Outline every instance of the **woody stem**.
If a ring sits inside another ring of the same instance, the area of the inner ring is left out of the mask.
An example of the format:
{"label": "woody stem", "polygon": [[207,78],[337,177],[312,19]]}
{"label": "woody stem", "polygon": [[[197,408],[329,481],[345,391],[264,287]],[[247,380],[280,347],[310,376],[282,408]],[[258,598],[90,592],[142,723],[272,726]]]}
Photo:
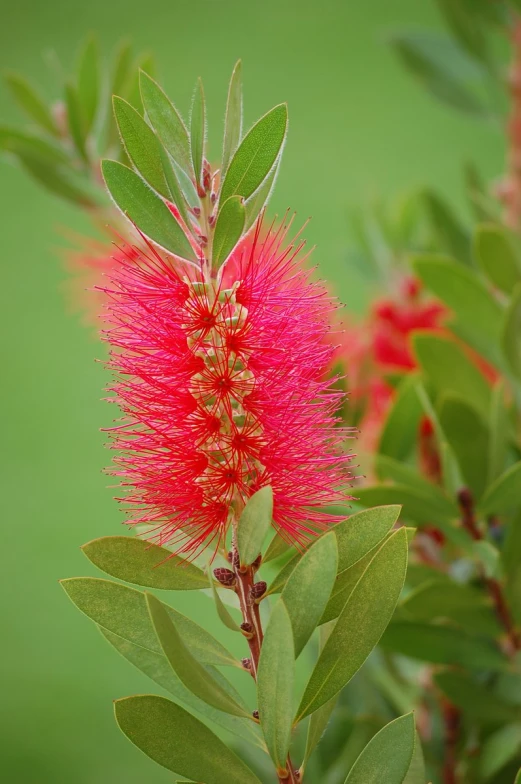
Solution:
{"label": "woody stem", "polygon": [[[496,578],[487,577],[485,570],[481,567],[481,576],[490,594],[497,617],[504,629],[509,643],[509,652],[512,656],[521,649],[521,638],[516,627],[501,584]],[[462,489],[457,496],[462,516],[462,525],[477,542],[484,538],[476,520],[473,497],[468,489]]]}
{"label": "woody stem", "polygon": [[[232,554],[232,565],[236,580],[236,588],[243,620],[243,632],[248,642],[251,660],[251,674],[256,681],[263,637],[263,632],[258,601],[254,597],[255,570],[251,565],[246,568],[240,566],[240,560],[235,545],[233,545]],[[279,784],[300,784],[301,780],[292,763],[290,756],[288,755],[285,772],[277,771]]]}

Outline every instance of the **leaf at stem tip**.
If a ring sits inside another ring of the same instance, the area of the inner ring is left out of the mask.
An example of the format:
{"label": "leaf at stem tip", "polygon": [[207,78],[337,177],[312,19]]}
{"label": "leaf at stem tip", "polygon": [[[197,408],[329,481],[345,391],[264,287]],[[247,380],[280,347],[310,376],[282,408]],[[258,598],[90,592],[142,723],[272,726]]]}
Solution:
{"label": "leaf at stem tip", "polygon": [[295,650],[295,659],[299,655],[321,619],[327,604],[336,578],[338,562],[338,549],[335,533],[331,531],[321,537],[308,549],[291,574],[280,596],[288,612],[291,621]]}
{"label": "leaf at stem tip", "polygon": [[224,264],[240,240],[243,233],[245,222],[245,209],[243,197],[238,196],[233,196],[228,199],[219,212],[215,228],[212,250],[212,258],[213,264],[217,270]]}
{"label": "leaf at stem tip", "polygon": [[402,784],[409,768],[414,751],[415,739],[415,726],[413,713],[410,713],[391,722],[378,732],[363,750],[355,762],[344,784],[380,784],[384,781],[388,784]]}
{"label": "leaf at stem tip", "polygon": [[492,223],[486,223],[478,226],[474,237],[474,252],[481,267],[488,280],[503,293],[510,295],[516,284],[521,281],[521,258],[519,240],[516,235],[505,227]]}
{"label": "leaf at stem tip", "polygon": [[237,527],[237,544],[241,565],[247,566],[253,563],[261,551],[264,540],[272,522],[273,510],[273,492],[271,486],[265,486],[252,495],[248,500],[241,514]]}
{"label": "leaf at stem tip", "polygon": [[151,621],[164,654],[179,678],[188,689],[203,701],[222,711],[238,716],[249,717],[249,713],[240,706],[213,678],[210,674],[191,653],[163,604],[153,595],[146,591],[145,596]]}
{"label": "leaf at stem tip", "polygon": [[235,65],[232,74],[229,87],[226,111],[222,159],[221,166],[221,178],[225,175],[230,159],[235,152],[241,140],[242,132],[243,103],[242,90],[242,64],[240,59]]}
{"label": "leaf at stem tip", "polygon": [[67,113],[67,119],[70,135],[79,154],[85,161],[88,161],[88,157],[86,145],[87,130],[83,108],[80,102],[77,90],[72,83],[68,83],[65,88],[65,97]]}
{"label": "leaf at stem tip", "polygon": [[93,36],[89,36],[84,46],[80,55],[78,67],[78,91],[79,101],[84,114],[87,132],[92,127],[96,114],[98,106],[100,82],[99,51],[97,39]]}
{"label": "leaf at stem tip", "polygon": [[211,730],[185,710],[168,699],[153,695],[140,695],[117,700],[114,705],[116,720],[120,728],[130,741],[149,757],[170,771],[197,781],[213,782],[211,784],[260,784],[259,779]]}
{"label": "leaf at stem tip", "polygon": [[196,255],[184,232],[162,199],[151,190],[136,173],[126,166],[116,161],[104,160],[101,165],[104,179],[110,194],[118,207],[149,239],[173,254],[182,258],[196,261]]}
{"label": "leaf at stem tip", "polygon": [[202,81],[199,79],[193,95],[190,122],[190,141],[191,157],[197,185],[202,185],[203,161],[204,163],[206,132],[206,122],[205,99]]}
{"label": "leaf at stem tip", "polygon": [[359,669],[379,640],[391,619],[404,583],[408,557],[407,532],[402,527],[388,538],[374,556],[351,593],[317,662],[306,687],[297,714],[297,722],[317,710],[339,692]]}
{"label": "leaf at stem tip", "polygon": [[279,599],[272,611],[263,642],[259,663],[257,685],[259,713],[259,718],[269,752],[278,769],[285,770],[291,738],[293,711],[294,657],[291,621],[283,602]]}
{"label": "leaf at stem tip", "polygon": [[168,200],[172,197],[165,176],[164,167],[170,165],[168,160],[161,157],[161,145],[154,132],[137,111],[126,101],[118,96],[113,96],[113,103],[114,113],[124,147],[130,160],[143,179],[159,194]]}
{"label": "leaf at stem tip", "polygon": [[220,210],[230,196],[239,195],[247,199],[254,193],[267,177],[280,154],[284,143],[287,131],[287,104],[280,104],[263,116],[250,130],[242,141],[230,162],[222,187],[220,197]]}
{"label": "leaf at stem tip", "polygon": [[34,87],[23,77],[15,73],[6,73],[5,80],[7,85],[14,99],[20,107],[25,111],[27,115],[43,129],[55,136],[60,136],[60,132],[52,115],[51,111]]}
{"label": "leaf at stem tip", "polygon": [[193,564],[173,554],[168,550],[153,543],[129,536],[110,536],[96,539],[84,544],[81,549],[88,559],[101,570],[113,577],[141,586],[167,590],[195,590],[207,587],[207,579],[203,571]]}
{"label": "leaf at stem tip", "polygon": [[172,103],[157,82],[141,70],[140,75],[140,87],[143,104],[149,120],[152,126],[168,152],[180,167],[187,172],[191,171],[190,143],[187,129],[181,117]]}

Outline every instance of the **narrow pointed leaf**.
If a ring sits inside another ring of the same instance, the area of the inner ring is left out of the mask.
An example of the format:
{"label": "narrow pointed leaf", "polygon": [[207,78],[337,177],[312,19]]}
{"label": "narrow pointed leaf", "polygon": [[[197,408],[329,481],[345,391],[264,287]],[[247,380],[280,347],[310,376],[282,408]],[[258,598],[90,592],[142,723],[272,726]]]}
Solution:
{"label": "narrow pointed leaf", "polygon": [[450,208],[439,195],[431,191],[427,191],[423,195],[424,204],[439,248],[445,251],[460,263],[471,264],[470,247],[470,242],[469,238]]}
{"label": "narrow pointed leaf", "polygon": [[416,373],[407,374],[399,386],[382,431],[378,448],[379,453],[400,460],[405,459],[416,446],[419,420],[422,412],[422,408],[416,390],[418,379]]}
{"label": "narrow pointed leaf", "polygon": [[63,149],[58,143],[33,133],[2,125],[0,128],[0,150],[22,156],[29,156],[41,160],[44,164],[51,165],[68,164],[70,161],[70,154]]}
{"label": "narrow pointed leaf", "polygon": [[115,714],[118,725],[129,740],[154,761],[171,771],[198,781],[209,782],[213,784],[260,784],[259,779],[216,735],[197,719],[179,706],[167,699],[153,695],[140,695],[115,701]]}
{"label": "narrow pointed leaf", "polygon": [[413,349],[417,360],[426,379],[431,382],[436,391],[451,392],[461,396],[477,410],[484,418],[488,415],[490,400],[490,387],[484,376],[470,359],[461,346],[452,339],[448,339],[432,333],[424,332],[418,332],[412,337]]}
{"label": "narrow pointed leaf", "polygon": [[235,65],[230,81],[226,109],[224,135],[223,150],[221,166],[221,178],[225,175],[230,159],[235,152],[241,140],[242,132],[243,101],[242,92],[242,64],[240,60]]}
{"label": "narrow pointed leaf", "polygon": [[508,451],[509,427],[509,414],[505,399],[505,385],[503,380],[499,380],[495,385],[492,393],[491,404],[488,422],[489,432],[488,484],[490,484],[500,476],[504,467]]}
{"label": "narrow pointed leaf", "polygon": [[184,232],[162,199],[152,192],[137,174],[121,163],[105,159],[102,163],[103,176],[108,189],[114,201],[121,211],[148,237],[154,242],[176,256],[194,261],[196,256]]}
{"label": "narrow pointed leaf", "polygon": [[288,612],[291,621],[295,650],[295,657],[298,657],[320,620],[327,605],[336,578],[338,562],[338,550],[335,532],[331,531],[321,537],[308,549],[291,574],[282,592],[281,597]]}
{"label": "narrow pointed leaf", "polygon": [[176,109],[157,82],[145,73],[141,72],[140,78],[141,93],[144,107],[150,122],[166,149],[172,157],[185,171],[191,171],[190,145],[188,132],[184,123]]}
{"label": "narrow pointed leaf", "polygon": [[69,131],[75,147],[81,157],[86,161],[88,160],[86,144],[87,130],[85,118],[75,85],[68,83],[65,89],[65,97],[67,112],[67,118]]}
{"label": "narrow pointed leaf", "polygon": [[413,258],[413,268],[427,288],[440,298],[456,315],[455,325],[464,332],[469,343],[486,358],[494,364],[501,366],[502,360],[499,348],[503,314],[502,307],[490,293],[475,272],[443,256],[426,255]]}
{"label": "narrow pointed leaf", "polygon": [[[71,578],[61,581],[62,586],[73,603],[88,617],[100,626],[139,646],[157,653],[163,654],[150,620],[144,593],[112,581],[96,578]],[[235,658],[203,628],[171,607],[167,607],[168,613],[179,629],[183,638],[193,654],[201,663],[234,666],[240,666]]]}
{"label": "narrow pointed leaf", "polygon": [[388,479],[406,486],[424,497],[428,504],[449,519],[459,518],[459,510],[457,504],[439,487],[423,477],[414,467],[380,454],[376,459],[376,472],[381,479]]}
{"label": "narrow pointed leaf", "polygon": [[193,564],[173,554],[168,550],[150,542],[127,536],[111,536],[93,540],[85,544],[81,549],[88,559],[100,569],[115,578],[146,587],[168,590],[194,590],[206,588],[208,583],[205,573]]}
{"label": "narrow pointed leaf", "polygon": [[240,195],[246,200],[254,193],[268,175],[281,152],[287,132],[287,106],[281,103],[261,118],[251,129],[240,144],[231,161],[224,179],[220,196],[220,209],[228,198],[234,195]]}
{"label": "narrow pointed leaf", "polygon": [[507,309],[502,328],[502,347],[509,367],[511,371],[518,379],[521,378],[521,283],[518,283],[513,291],[511,300]]}
{"label": "narrow pointed leaf", "polygon": [[87,41],[80,56],[78,70],[78,93],[79,101],[83,111],[87,132],[92,127],[96,114],[98,106],[100,89],[100,75],[99,52],[98,44],[96,38],[91,36]]}
{"label": "narrow pointed leaf", "polygon": [[118,96],[114,96],[113,103],[115,117],[125,149],[130,160],[143,179],[159,194],[168,200],[172,199],[165,175],[164,165],[169,166],[169,161],[161,156],[161,145],[154,132],[141,116],[129,103]]}
{"label": "narrow pointed leaf", "polygon": [[55,121],[49,108],[33,86],[22,77],[14,73],[8,73],[5,77],[6,83],[13,97],[18,104],[35,123],[48,132],[55,136],[59,136],[60,134]]}
{"label": "narrow pointed leaf", "polygon": [[253,563],[261,551],[264,540],[271,525],[273,513],[273,492],[271,486],[265,486],[251,496],[248,500],[241,514],[237,528],[237,548],[239,553],[241,565],[249,565]]}
{"label": "narrow pointed leaf", "polygon": [[521,461],[512,466],[499,477],[488,489],[479,506],[480,510],[482,514],[503,514],[511,512],[521,507]]}
{"label": "narrow pointed leaf", "polygon": [[402,784],[425,784],[427,780],[426,775],[424,757],[420,738],[417,731],[415,735],[414,749],[410,765],[406,776]]}
{"label": "narrow pointed leaf", "polygon": [[489,685],[480,682],[479,678],[473,678],[467,673],[450,670],[437,672],[434,676],[435,684],[446,696],[457,707],[471,720],[481,722],[486,725],[503,724],[520,718],[520,711],[519,706],[504,700],[493,691]]}
{"label": "narrow pointed leaf", "polygon": [[141,95],[140,84],[140,76],[141,72],[145,73],[151,78],[155,76],[156,69],[154,60],[152,54],[142,54],[137,59],[132,68],[129,81],[125,87],[124,92],[125,96],[129,102],[139,113],[143,115],[145,111]]}
{"label": "narrow pointed leaf", "polygon": [[480,758],[479,767],[482,780],[488,781],[498,774],[511,760],[518,757],[521,750],[521,722],[508,725],[497,730],[485,740],[480,751]]}
{"label": "narrow pointed leaf", "polygon": [[440,424],[455,455],[465,482],[472,491],[475,498],[480,498],[486,485],[488,470],[489,434],[485,424],[481,418],[472,407],[468,405],[465,399],[451,394],[443,398],[440,410]]}
{"label": "narrow pointed leaf", "polygon": [[291,737],[293,709],[294,660],[292,630],[290,619],[283,602],[279,600],[272,611],[263,642],[259,664],[257,681],[259,718],[269,753],[278,769],[285,770]]}
{"label": "narrow pointed leaf", "polygon": [[297,714],[298,721],[316,710],[327,702],[344,687],[359,669],[379,640],[391,618],[404,583],[407,563],[407,535],[405,529],[400,529],[390,537],[377,552],[352,592],[317,662],[306,687]]}
{"label": "narrow pointed leaf", "polygon": [[193,655],[185,643],[164,605],[152,594],[146,593],[147,606],[151,621],[163,652],[171,666],[185,686],[200,699],[212,706],[227,713],[238,716],[250,716],[212,677]]}
{"label": "narrow pointed leaf", "polygon": [[415,740],[415,734],[414,715],[410,713],[391,722],[378,732],[362,752],[356,761],[347,778],[345,784],[380,784],[384,781],[388,784],[402,784],[409,768],[413,756]]}
{"label": "narrow pointed leaf", "polygon": [[382,638],[381,645],[384,650],[402,654],[411,658],[438,664],[458,665],[470,669],[500,671],[508,667],[508,661],[496,645],[489,640],[466,632],[456,627],[416,622],[392,621]]}
{"label": "narrow pointed leaf", "polygon": [[[141,647],[99,626],[101,634],[119,654],[170,694],[178,701],[191,710],[197,712],[201,717],[208,719],[237,736],[265,750],[265,746],[260,735],[259,727],[249,719],[237,717],[224,713],[201,700],[188,689],[184,685],[172,668],[165,656]],[[238,698],[234,690],[215,668],[209,666],[208,669],[213,677]]]}
{"label": "narrow pointed leaf", "polygon": [[228,258],[241,238],[245,224],[245,208],[242,197],[238,196],[233,196],[228,199],[219,213],[215,227],[215,231],[212,249],[212,258],[213,264],[216,269],[220,268]]}
{"label": "narrow pointed leaf", "polygon": [[190,121],[190,143],[191,157],[196,183],[202,186],[202,179],[203,163],[205,152],[206,128],[206,119],[205,100],[202,82],[199,78],[193,97]]}
{"label": "narrow pointed leaf", "polygon": [[268,202],[271,196],[274,187],[278,172],[280,163],[280,156],[264,181],[251,197],[245,203],[246,216],[245,225],[245,233],[251,228]]}
{"label": "narrow pointed leaf", "polygon": [[221,598],[214,582],[210,574],[210,585],[218,616],[224,625],[232,631],[240,631],[240,627],[236,622],[226,607]]}
{"label": "narrow pointed leaf", "polygon": [[[335,696],[312,714],[309,721],[306,739],[306,744],[302,768],[305,768],[306,764],[320,740],[326,729],[334,709],[338,698]],[[331,624],[321,626],[319,631],[320,645],[319,652],[321,652],[333,628]]]}
{"label": "narrow pointed leaf", "polygon": [[510,295],[517,283],[521,282],[521,256],[518,238],[505,227],[490,222],[477,227],[474,242],[474,251],[482,270],[491,283],[502,292]]}
{"label": "narrow pointed leaf", "polygon": [[25,170],[40,184],[52,193],[73,203],[85,207],[99,206],[99,193],[93,193],[93,189],[88,187],[88,183],[78,176],[67,167],[50,164],[40,158],[29,154],[19,153],[20,162]]}

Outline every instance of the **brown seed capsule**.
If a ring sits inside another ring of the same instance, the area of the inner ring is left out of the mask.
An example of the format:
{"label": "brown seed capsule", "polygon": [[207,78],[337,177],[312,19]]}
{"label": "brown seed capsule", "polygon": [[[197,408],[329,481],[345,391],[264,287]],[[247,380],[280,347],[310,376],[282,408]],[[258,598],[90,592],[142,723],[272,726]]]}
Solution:
{"label": "brown seed capsule", "polygon": [[250,594],[251,598],[255,601],[260,601],[266,592],[267,587],[267,583],[264,581],[259,581],[252,586],[250,590]]}
{"label": "brown seed capsule", "polygon": [[262,561],[262,554],[259,554],[255,560],[253,561],[252,566],[253,570],[256,571],[260,568]]}
{"label": "brown seed capsule", "polygon": [[241,658],[241,663],[244,669],[249,671],[251,670],[252,662],[250,658]]}
{"label": "brown seed capsule", "polygon": [[236,578],[234,573],[230,570],[226,568],[217,568],[213,570],[213,572],[215,578],[219,583],[225,587],[231,588],[235,586]]}
{"label": "brown seed capsule", "polygon": [[253,718],[257,720],[258,722],[259,718],[259,712],[258,710],[254,710],[252,713]]}
{"label": "brown seed capsule", "polygon": [[240,626],[240,628],[243,634],[246,638],[247,639],[251,639],[254,635],[254,629],[251,623],[247,622],[243,622]]}

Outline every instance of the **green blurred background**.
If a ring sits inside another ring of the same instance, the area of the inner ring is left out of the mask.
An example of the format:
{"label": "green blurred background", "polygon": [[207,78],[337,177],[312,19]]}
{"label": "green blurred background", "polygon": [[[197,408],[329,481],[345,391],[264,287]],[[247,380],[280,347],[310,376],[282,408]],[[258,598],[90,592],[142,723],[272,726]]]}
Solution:
{"label": "green blurred background", "polygon": [[[67,305],[58,250],[63,226],[90,233],[87,220],[31,183],[23,172],[0,162],[2,236],[2,431],[3,592],[1,716],[2,780],[9,784],[99,784],[172,781],[172,777],[149,762],[119,734],[112,717],[111,699],[152,689],[149,682],[114,653],[67,599],[57,582],[60,577],[93,573],[78,547],[88,539],[121,531],[121,517],[101,469],[109,461],[99,429],[111,423],[111,409],[100,401],[106,376],[100,362],[104,351]],[[124,35],[157,55],[161,82],[183,110],[187,110],[196,75],[203,76],[209,103],[211,148],[217,155],[227,80],[235,59],[244,59],[247,123],[281,100],[290,103],[290,135],[272,209],[292,208],[303,218],[314,217],[307,233],[323,275],[332,281],[350,310],[361,310],[363,289],[346,262],[349,210],[375,197],[399,193],[428,181],[456,205],[461,205],[460,169],[463,158],[477,161],[487,179],[502,171],[502,141],[496,131],[457,117],[432,102],[403,72],[385,44],[385,32],[404,25],[427,24],[438,28],[439,21],[430,0],[299,0],[265,0],[261,4],[239,0],[88,0],[23,0],[3,6],[0,30],[0,67],[21,71],[53,94],[53,77],[43,66],[43,54],[53,48],[68,67],[80,38],[97,30],[105,53]],[[0,95],[0,121],[18,122],[20,118],[3,89]],[[189,595],[172,599],[181,609],[198,600]],[[208,609],[202,600],[198,605],[199,616]]]}

